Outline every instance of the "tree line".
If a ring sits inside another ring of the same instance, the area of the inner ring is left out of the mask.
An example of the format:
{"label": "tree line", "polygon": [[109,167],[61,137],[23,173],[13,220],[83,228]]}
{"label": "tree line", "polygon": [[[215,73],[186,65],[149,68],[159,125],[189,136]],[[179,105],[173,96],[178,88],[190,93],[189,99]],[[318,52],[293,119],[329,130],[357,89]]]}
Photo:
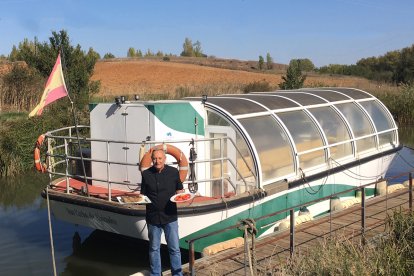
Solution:
{"label": "tree line", "polygon": [[372,57],[360,59],[356,64],[352,65],[331,64],[327,66],[320,67],[317,71],[321,73],[335,74],[359,76],[372,80],[381,82],[392,83],[397,85],[411,83],[414,81],[414,43],[412,46],[401,49],[388,52],[384,55],[377,57]]}
{"label": "tree line", "polygon": [[[201,42],[197,40],[194,44],[190,38],[185,38],[183,45],[183,49],[180,56],[187,57],[207,57],[207,55],[203,53],[202,47],[201,46]],[[127,57],[131,58],[136,57],[140,58],[145,57],[170,57],[177,56],[171,53],[167,54],[159,50],[155,52],[150,49],[144,52],[140,49],[131,47],[127,51]],[[108,53],[104,55],[104,59],[111,58],[115,57],[112,53]]]}

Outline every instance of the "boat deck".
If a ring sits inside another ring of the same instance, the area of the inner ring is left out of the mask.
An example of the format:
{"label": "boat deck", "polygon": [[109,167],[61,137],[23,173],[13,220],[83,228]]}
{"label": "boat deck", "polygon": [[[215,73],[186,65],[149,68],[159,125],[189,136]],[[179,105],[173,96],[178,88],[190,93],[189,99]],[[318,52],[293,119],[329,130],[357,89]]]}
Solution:
{"label": "boat deck", "polygon": [[[361,242],[361,204],[357,204],[351,207],[314,220],[295,227],[295,252],[300,252],[305,255],[307,250],[312,248],[325,239],[333,236],[346,239],[350,239],[356,242]],[[384,232],[386,220],[387,216],[398,209],[407,210],[409,207],[409,198],[408,187],[388,195],[369,199],[365,204],[365,229],[364,238],[368,241],[372,238]],[[257,264],[256,268],[261,274],[266,275],[265,272],[276,272],[278,266],[286,262],[290,255],[290,230],[278,232],[258,240],[256,240],[254,254]],[[245,259],[245,255],[244,246],[227,250],[212,256],[201,258],[195,261],[194,270],[196,275],[245,275],[250,273],[247,259]],[[184,274],[189,276],[189,264],[183,265]],[[170,275],[170,271],[165,271],[162,275]]]}
{"label": "boat deck", "polygon": [[[72,194],[81,195],[85,195],[85,182],[72,178],[68,178],[68,185],[65,178],[63,178],[54,182],[52,186],[52,190],[58,192],[66,193],[67,185],[69,186],[70,192]],[[90,197],[99,199],[108,200],[109,198],[109,193],[107,188],[100,186],[92,185],[87,183],[88,190]],[[187,202],[177,202],[178,207],[183,206],[188,206],[190,202],[190,204],[204,203],[217,201],[222,199],[222,197],[210,197],[206,196],[196,195],[191,201]],[[118,202],[117,197],[123,197],[140,196],[140,191],[134,191],[130,192],[122,190],[116,189],[111,189],[111,195],[112,201]],[[230,198],[236,195],[233,193],[227,193],[224,198]]]}

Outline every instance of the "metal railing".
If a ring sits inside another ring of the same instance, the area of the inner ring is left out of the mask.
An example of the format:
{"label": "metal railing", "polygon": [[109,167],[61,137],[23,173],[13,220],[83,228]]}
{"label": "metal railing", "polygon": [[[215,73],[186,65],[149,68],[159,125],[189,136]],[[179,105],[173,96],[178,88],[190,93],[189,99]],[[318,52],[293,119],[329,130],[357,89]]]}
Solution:
{"label": "metal railing", "polygon": [[[332,200],[340,195],[356,191],[361,191],[361,235],[362,243],[365,243],[366,217],[365,210],[366,212],[366,203],[365,188],[386,180],[383,179],[349,189],[320,198],[287,208],[254,219],[255,223],[261,220],[275,216],[279,214],[289,212],[290,220],[290,227],[289,231],[290,243],[289,251],[291,256],[293,256],[295,249],[295,210],[299,209],[302,207],[327,200]],[[194,243],[199,240],[235,229],[243,226],[243,221],[240,221],[234,225],[195,237],[186,241],[189,245],[189,270],[191,275],[195,275],[195,256]],[[412,172],[408,172],[408,177],[409,183],[408,187],[409,203],[409,210],[412,211],[413,198],[412,177]],[[329,218],[330,224],[332,223],[332,207],[330,203]],[[388,189],[386,189],[386,194],[384,200],[388,200]],[[388,206],[386,204],[386,211],[388,210]],[[330,225],[330,233],[332,232]],[[276,224],[277,220],[273,223]]]}
{"label": "metal railing", "polygon": [[[237,181],[241,181],[248,191],[250,185],[255,185],[257,188],[257,175],[252,169],[236,144],[230,137],[224,137],[193,139],[186,139],[162,141],[128,141],[104,139],[99,139],[84,137],[79,138],[81,143],[86,148],[80,149],[76,149],[78,138],[74,134],[74,127],[67,127],[46,133],[48,149],[46,154],[48,162],[48,171],[50,175],[51,182],[55,177],[66,177],[66,192],[69,193],[69,178],[75,178],[82,179],[85,183],[92,181],[107,183],[108,191],[110,194],[112,184],[127,185],[132,185],[138,188],[140,183],[132,183],[127,181],[115,180],[111,176],[110,165],[121,165],[126,167],[139,167],[139,162],[131,162],[112,160],[110,144],[121,144],[123,149],[128,149],[133,145],[143,147],[147,150],[152,146],[165,143],[172,144],[188,144],[195,143],[199,145],[202,143],[210,143],[215,141],[219,141],[220,157],[211,159],[195,160],[189,160],[189,164],[195,165],[200,164],[210,164],[214,162],[220,162],[220,174],[218,177],[202,178],[197,177],[195,182],[200,183],[211,183],[214,181],[220,181],[223,188],[226,180],[237,194],[236,185],[229,176],[230,167],[235,172]],[[73,162],[87,162],[102,163],[106,164],[106,172],[98,176],[90,176],[74,173]],[[78,154],[83,154],[82,150],[90,148],[92,143],[104,143],[103,148],[106,148],[106,157],[102,159],[76,156],[76,150],[79,150]],[[227,156],[223,156],[224,148],[226,144],[231,144],[237,153],[244,166],[247,170],[248,177],[252,177],[253,182],[246,179],[246,171],[244,176],[239,169],[236,163]],[[78,129],[82,131],[86,130],[89,132],[89,126],[78,126]],[[182,184],[189,184],[194,182],[194,180],[187,180]],[[228,170],[224,171],[224,162],[228,163]],[[109,193],[108,200],[111,201],[111,196]],[[224,190],[222,187],[222,196],[224,196]],[[136,156],[140,155],[137,151]],[[225,143],[226,140],[231,143]]]}

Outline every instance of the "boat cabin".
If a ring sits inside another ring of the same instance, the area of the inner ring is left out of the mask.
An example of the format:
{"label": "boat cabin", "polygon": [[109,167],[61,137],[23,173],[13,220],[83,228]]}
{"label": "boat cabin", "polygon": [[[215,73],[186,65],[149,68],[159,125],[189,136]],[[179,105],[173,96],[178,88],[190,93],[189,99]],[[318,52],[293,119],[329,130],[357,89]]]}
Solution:
{"label": "boat cabin", "polygon": [[[91,112],[90,140],[91,159],[99,161],[91,164],[94,185],[107,187],[109,181],[113,188],[129,191],[139,191],[141,176],[138,166],[143,156],[151,147],[161,144],[171,144],[178,148],[189,160],[187,179],[184,183],[191,191],[214,198],[231,196],[257,188],[266,190],[267,185],[283,182],[289,183],[372,156],[384,153],[398,147],[398,136],[397,127],[390,113],[378,99],[363,90],[347,88],[308,88],[296,90],[223,95],[211,97],[197,97],[174,101],[123,102],[97,104]],[[169,155],[167,162],[176,166],[177,159]]]}

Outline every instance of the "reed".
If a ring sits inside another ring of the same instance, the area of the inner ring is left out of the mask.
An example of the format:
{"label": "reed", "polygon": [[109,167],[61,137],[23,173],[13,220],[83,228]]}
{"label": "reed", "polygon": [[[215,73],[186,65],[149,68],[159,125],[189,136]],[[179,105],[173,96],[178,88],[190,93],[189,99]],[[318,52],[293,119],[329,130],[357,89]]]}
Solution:
{"label": "reed", "polygon": [[405,126],[414,124],[414,110],[413,106],[414,102],[414,84],[410,84],[408,85],[403,85],[397,88],[390,90],[381,91],[373,92],[387,107],[393,115],[395,120],[401,125],[405,125]]}
{"label": "reed", "polygon": [[[38,136],[52,129],[56,129],[64,126],[73,125],[73,117],[71,111],[60,106],[66,104],[62,101],[50,107],[39,117],[35,117],[28,119],[28,114],[24,112],[20,113],[0,113],[0,177],[5,176],[15,176],[33,168],[33,149]],[[90,124],[86,120],[90,117],[79,110],[77,116],[79,124]]]}
{"label": "reed", "polygon": [[369,240],[365,246],[360,243],[356,243],[349,239],[338,237],[323,240],[318,245],[307,250],[303,250],[298,253],[285,264],[272,273],[283,275],[411,275],[414,268],[414,214],[401,211],[395,211],[392,215],[387,218],[385,234]]}

